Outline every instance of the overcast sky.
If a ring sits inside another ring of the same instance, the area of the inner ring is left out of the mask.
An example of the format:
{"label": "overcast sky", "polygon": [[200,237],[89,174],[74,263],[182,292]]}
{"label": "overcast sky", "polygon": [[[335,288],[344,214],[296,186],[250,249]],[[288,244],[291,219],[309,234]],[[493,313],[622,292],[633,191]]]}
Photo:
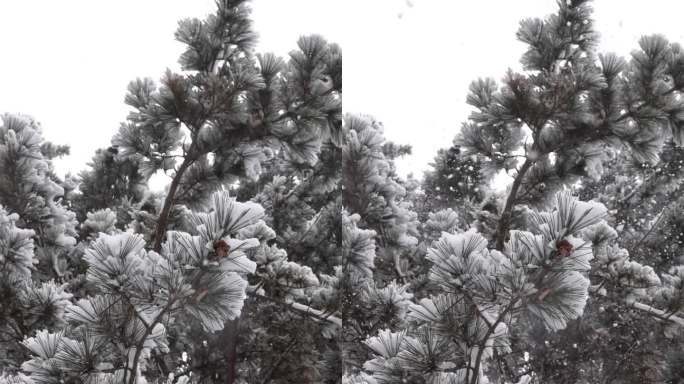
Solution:
{"label": "overcast sky", "polygon": [[[465,99],[468,83],[478,77],[501,78],[507,68],[519,69],[518,60],[525,47],[514,39],[521,18],[547,15],[555,9],[554,0],[492,0],[466,1],[436,0],[253,0],[253,17],[260,36],[259,51],[271,51],[284,55],[295,47],[296,39],[303,34],[318,33],[342,45],[344,57],[344,110],[348,112],[372,114],[385,123],[387,137],[399,143],[413,145],[415,154],[399,163],[400,172],[421,174],[439,148],[448,146],[469,112]],[[123,100],[128,82],[137,77],[159,78],[167,67],[178,71],[177,59],[183,47],[172,38],[178,20],[185,17],[202,17],[214,9],[213,0],[14,0],[0,1],[0,56],[0,111],[31,114],[42,123],[46,137],[58,144],[70,144],[72,155],[58,163],[59,170],[77,172],[84,167],[96,148],[107,146],[127,112]],[[684,25],[681,21],[682,8],[677,1],[651,0],[647,3],[615,0],[600,0],[595,3],[597,26],[602,36],[601,49],[628,55],[642,34],[661,33],[673,41],[684,42]]]}

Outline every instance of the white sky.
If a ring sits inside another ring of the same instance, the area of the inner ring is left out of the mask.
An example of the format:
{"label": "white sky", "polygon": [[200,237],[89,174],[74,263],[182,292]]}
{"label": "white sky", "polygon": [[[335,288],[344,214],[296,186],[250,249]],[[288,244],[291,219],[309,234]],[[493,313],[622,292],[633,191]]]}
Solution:
{"label": "white sky", "polygon": [[[439,148],[448,146],[469,112],[465,100],[468,85],[474,78],[490,76],[500,80],[507,68],[519,69],[518,60],[525,47],[514,39],[518,24],[524,17],[543,17],[556,9],[554,0],[489,0],[467,1],[443,0],[345,0],[252,0],[254,21],[260,34],[260,51],[272,51],[283,56],[295,47],[297,38],[302,34],[318,33],[342,45],[344,57],[345,112],[372,114],[385,123],[387,137],[398,143],[413,145],[414,155],[399,162],[400,173],[421,175]],[[2,0],[0,4],[0,112],[32,114],[42,124],[46,137],[56,143],[71,145],[72,155],[58,162],[58,171],[78,173],[98,147],[106,147],[128,112],[123,100],[128,82],[137,77],[159,78],[167,67],[178,71],[177,59],[183,47],[172,38],[178,20],[185,17],[202,17],[213,10],[213,0],[14,0]],[[642,34],[663,33],[672,41],[684,42],[684,26],[681,22],[682,7],[677,1],[651,0],[647,3],[615,0],[599,0],[594,3],[597,27],[602,36],[602,49],[628,55]]]}

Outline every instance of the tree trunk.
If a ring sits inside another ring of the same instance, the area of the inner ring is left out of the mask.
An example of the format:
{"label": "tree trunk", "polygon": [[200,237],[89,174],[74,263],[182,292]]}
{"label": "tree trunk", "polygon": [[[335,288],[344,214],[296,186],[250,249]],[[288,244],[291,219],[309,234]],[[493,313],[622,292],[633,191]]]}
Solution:
{"label": "tree trunk", "polygon": [[182,177],[184,173],[192,163],[192,160],[190,160],[186,157],[176,172],[172,181],[161,212],[158,218],[154,236],[154,243],[153,250],[156,252],[160,252],[162,243],[168,224],[168,219],[173,205],[175,201],[175,196]]}
{"label": "tree trunk", "polygon": [[236,383],[237,375],[236,369],[237,361],[237,341],[239,329],[239,317],[234,320],[230,320],[225,323],[225,326],[221,333],[220,340],[222,345],[226,347],[225,360],[225,383],[230,384]]}
{"label": "tree trunk", "polygon": [[496,249],[502,252],[510,227],[512,210],[516,202],[517,194],[525,174],[533,164],[534,162],[528,159],[527,158],[519,170],[515,178],[506,202],[504,209],[501,213],[497,228],[496,237]]}

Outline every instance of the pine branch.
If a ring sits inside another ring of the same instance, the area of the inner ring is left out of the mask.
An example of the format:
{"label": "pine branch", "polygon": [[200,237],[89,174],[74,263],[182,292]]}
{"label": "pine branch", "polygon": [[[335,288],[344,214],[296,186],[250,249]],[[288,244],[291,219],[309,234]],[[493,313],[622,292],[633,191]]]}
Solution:
{"label": "pine branch", "polygon": [[663,209],[659,214],[656,220],[652,226],[649,229],[642,237],[633,248],[636,249],[640,248],[644,242],[657,226],[658,226],[665,215],[664,214],[666,209]]}
{"label": "pine branch", "polygon": [[187,156],[178,169],[170,185],[168,193],[165,199],[163,207],[158,218],[155,230],[153,251],[157,252],[161,251],[162,242],[168,225],[168,221],[171,209],[176,199],[176,193],[183,175],[187,169],[191,166],[194,161],[192,157]]}
{"label": "pine branch", "polygon": [[223,360],[224,360],[226,375],[226,384],[233,384],[237,378],[236,365],[237,367],[237,341],[239,329],[239,316],[237,318],[227,323],[221,333],[221,338],[220,340],[226,349],[226,353]]}
{"label": "pine branch", "polygon": [[394,267],[397,274],[402,284],[406,284],[407,280],[405,273],[402,271],[400,263],[400,256],[398,252],[393,252],[393,257]]}
{"label": "pine branch", "polygon": [[626,196],[622,200],[623,203],[627,204],[637,193],[644,194],[658,187],[658,183],[653,183],[656,178],[663,176],[665,167],[664,169],[665,162],[661,159],[659,163],[654,167],[663,169],[663,171],[656,171],[650,174],[642,183],[637,186]]}
{"label": "pine branch", "polygon": [[[127,369],[131,372],[128,384],[135,384],[137,380],[137,371],[141,354],[142,353],[144,344],[147,338],[153,331],[155,326],[161,321],[163,317],[172,307],[178,299],[178,296],[173,296],[161,311],[157,315],[151,323],[147,326],[144,334],[135,346],[136,350],[133,360],[133,366]],[[127,355],[127,361],[126,365],[128,368],[129,358]],[[126,381],[126,374],[124,374],[124,384]]]}
{"label": "pine branch", "polygon": [[331,314],[326,314],[325,312],[300,303],[294,302],[284,302],[270,297],[264,294],[256,292],[247,292],[254,295],[257,297],[285,306],[287,306],[299,312],[303,313],[316,319],[322,321],[326,321],[336,325],[342,328],[342,319]]}
{"label": "pine branch", "polygon": [[625,352],[621,354],[621,357],[617,364],[615,364],[610,375],[606,378],[605,383],[612,383],[614,380],[619,378],[619,376],[622,372],[621,368],[620,368],[622,364],[626,362],[633,350],[641,343],[637,340],[631,344],[629,348]]}
{"label": "pine branch", "polygon": [[645,102],[632,111],[625,113],[612,122],[617,123],[621,122],[630,117],[634,118],[634,113],[637,113],[641,111],[646,107],[651,107],[658,108],[657,104],[653,101],[661,97],[665,97],[665,96],[669,95],[678,90],[675,86],[660,94],[658,95],[651,95],[655,97],[644,100]]}
{"label": "pine branch", "polygon": [[509,303],[499,315],[496,320],[488,329],[484,337],[483,338],[482,343],[479,347],[478,352],[476,356],[475,366],[472,367],[473,371],[473,376],[470,384],[477,384],[480,370],[483,353],[486,348],[486,344],[488,339],[495,331],[498,326],[502,322],[505,317],[514,307],[520,299],[520,297],[516,297]]}
{"label": "pine branch", "polygon": [[292,338],[285,349],[279,354],[278,358],[274,364],[273,363],[268,372],[264,377],[262,384],[268,384],[272,380],[273,374],[282,363],[291,350],[296,346],[297,342],[297,338]]}
{"label": "pine branch", "polygon": [[[630,307],[643,311],[652,316],[660,320],[664,321],[668,321],[676,324],[680,326],[680,327],[684,327],[684,318],[675,315],[640,302],[634,300],[624,299],[619,301],[626,304]],[[616,301],[618,301],[613,298],[609,297],[607,293],[603,293],[600,289],[594,287],[590,287],[589,291],[603,297]]]}
{"label": "pine branch", "polygon": [[502,252],[504,245],[510,226],[512,210],[517,200],[517,194],[526,173],[534,163],[534,162],[527,158],[517,173],[516,178],[515,178],[509,194],[503,211],[498,222],[496,237],[496,249]]}

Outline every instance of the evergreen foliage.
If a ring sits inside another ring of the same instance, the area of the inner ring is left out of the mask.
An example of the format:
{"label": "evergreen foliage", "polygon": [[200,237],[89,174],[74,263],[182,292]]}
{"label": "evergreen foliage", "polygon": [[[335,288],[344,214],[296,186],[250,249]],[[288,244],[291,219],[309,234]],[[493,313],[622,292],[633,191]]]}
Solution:
{"label": "evergreen foliage", "polygon": [[[678,383],[682,378],[684,311],[684,288],[682,200],[684,51],[661,36],[643,37],[629,60],[599,52],[589,0],[559,1],[557,12],[543,19],[522,20],[517,36],[528,48],[522,58],[523,72],[508,71],[500,84],[490,78],[473,81],[466,100],[474,109],[449,148],[441,149],[421,180],[399,177],[394,161],[411,153],[411,147],[387,141],[383,124],[369,116],[342,114],[342,59],[340,47],[318,35],[300,37],[288,58],[258,52],[247,0],[217,0],[215,12],[205,18],[180,21],[175,38],[185,45],[179,74],[168,70],[159,82],[139,78],[130,83],[125,101],[132,109],[107,148],[97,149],[87,170],[61,179],[54,174],[52,160],[68,154],[68,148],[44,141],[39,124],[27,116],[3,115],[0,127],[0,384],[278,383],[374,384],[595,383]],[[153,174],[168,175],[170,183],[164,192],[152,192],[146,187]],[[496,176],[510,175],[510,186],[503,191],[491,187]]]}
{"label": "evergreen foliage", "polygon": [[0,177],[3,181],[0,185],[0,202],[9,213],[18,215],[17,227],[34,230],[35,236],[37,259],[42,261],[39,265],[39,273],[46,278],[63,278],[68,268],[68,255],[71,249],[76,243],[76,219],[74,213],[61,203],[64,198],[64,188],[60,185],[61,181],[54,176],[50,158],[67,152],[68,148],[56,146],[43,140],[40,126],[30,117],[5,114],[2,118],[0,129]]}
{"label": "evergreen foliage", "polygon": [[[450,150],[441,150],[422,184],[425,193],[411,196],[412,206],[422,209],[418,250],[427,249],[427,279],[418,277],[411,281],[414,298],[408,313],[408,323],[372,334],[365,343],[374,353],[362,369],[348,369],[349,382],[481,383],[486,382],[561,382],[569,376],[590,382],[661,382],[675,371],[662,356],[673,353],[681,342],[682,308],[678,301],[677,241],[661,241],[678,235],[674,200],[678,200],[681,92],[681,48],[659,36],[644,37],[629,61],[612,54],[598,54],[589,1],[559,1],[557,13],[546,18],[523,20],[517,37],[530,46],[522,59],[524,73],[508,72],[500,86],[491,78],[473,81],[466,101],[475,108]],[[487,188],[495,175],[506,171],[514,181],[503,195]],[[469,181],[469,192],[450,184],[449,175]],[[585,200],[595,199],[606,205],[582,202],[570,194],[573,189]],[[416,262],[414,271],[426,271],[426,266]]]}

